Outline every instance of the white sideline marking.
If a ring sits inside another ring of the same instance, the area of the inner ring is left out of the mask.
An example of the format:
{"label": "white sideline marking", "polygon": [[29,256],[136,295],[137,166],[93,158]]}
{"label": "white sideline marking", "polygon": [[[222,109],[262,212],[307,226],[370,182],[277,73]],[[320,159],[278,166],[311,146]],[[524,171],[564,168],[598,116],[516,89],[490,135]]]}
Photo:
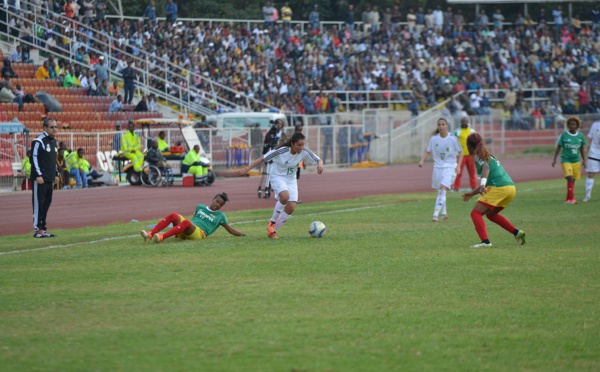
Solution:
{"label": "white sideline marking", "polygon": [[91,244],[108,241],[117,240],[134,237],[140,235],[132,235],[130,236],[126,236],[106,238],[101,239],[93,241],[72,243],[68,244],[51,246],[38,248],[29,249],[13,251],[0,252],[0,255],[29,252],[53,249],[71,247],[71,246],[80,245]]}
{"label": "white sideline marking", "polygon": [[[139,237],[139,235],[134,235],[107,238],[86,242],[82,242],[38,248],[29,249],[23,250],[0,252],[0,255],[22,253],[61,248],[65,248],[78,245],[93,244],[108,241]],[[397,205],[397,203],[392,204],[388,204],[368,206],[323,212],[307,214],[305,216],[312,216],[324,214],[342,213],[374,208],[388,207]],[[530,188],[517,191],[521,192],[527,192],[551,189],[563,188],[565,186],[553,186],[538,188]],[[239,225],[244,224],[266,222],[268,219],[260,219],[261,220],[238,221],[240,222],[231,223],[231,225]]]}
{"label": "white sideline marking", "polygon": [[[354,211],[374,208],[379,207],[385,207],[397,205],[397,203],[395,204],[386,204],[370,206],[352,208],[341,210],[337,210],[324,212],[320,212],[307,214],[303,214],[303,216],[312,216],[324,214],[342,213],[346,212],[350,212]],[[231,225],[235,225],[253,223],[267,222],[269,220],[267,219],[259,219],[261,220],[245,221],[238,221],[240,222],[231,223]]]}
{"label": "white sideline marking", "polygon": [[[86,245],[99,243],[109,241],[140,237],[140,234],[133,235],[114,237],[85,242],[81,242],[37,248],[21,250],[0,252],[0,255],[23,253],[70,247],[78,245]],[[307,214],[304,216],[311,216],[325,214],[342,213],[374,208],[388,207],[398,205],[396,204],[385,204],[381,205],[376,205],[330,211]],[[259,220],[251,220],[232,223],[229,225],[235,225],[265,222],[269,219],[261,219]]]}
{"label": "white sideline marking", "polygon": [[516,190],[519,192],[528,192],[533,191],[548,190],[553,189],[564,188],[564,186],[556,185],[558,186],[553,186],[537,188],[531,188],[520,190]]}

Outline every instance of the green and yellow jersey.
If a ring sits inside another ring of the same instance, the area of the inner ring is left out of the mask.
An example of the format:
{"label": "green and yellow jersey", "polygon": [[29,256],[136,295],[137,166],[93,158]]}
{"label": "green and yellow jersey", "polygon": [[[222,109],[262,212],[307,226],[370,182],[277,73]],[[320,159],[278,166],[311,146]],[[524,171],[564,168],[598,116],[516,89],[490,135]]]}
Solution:
{"label": "green and yellow jersey", "polygon": [[585,137],[579,130],[576,134],[572,134],[567,131],[562,133],[556,144],[562,148],[561,155],[561,163],[580,163],[580,154],[582,146],[586,145]]}
{"label": "green and yellow jersey", "polygon": [[200,204],[196,208],[194,215],[191,220],[191,222],[202,230],[208,236],[210,235],[220,227],[228,223],[226,217],[222,212],[210,210],[206,205]]}
{"label": "green and yellow jersey", "polygon": [[[487,178],[486,186],[500,187],[505,186],[514,185],[514,182],[497,159],[491,156],[488,164],[490,169],[489,174]],[[482,176],[481,175],[482,171],[482,166],[486,161],[481,160],[474,156],[475,163],[478,175]]]}

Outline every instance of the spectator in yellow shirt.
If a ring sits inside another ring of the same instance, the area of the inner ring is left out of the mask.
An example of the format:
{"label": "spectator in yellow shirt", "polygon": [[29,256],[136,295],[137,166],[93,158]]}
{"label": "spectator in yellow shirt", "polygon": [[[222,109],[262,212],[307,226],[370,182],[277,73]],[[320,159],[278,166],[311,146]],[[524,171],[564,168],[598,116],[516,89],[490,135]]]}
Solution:
{"label": "spectator in yellow shirt", "polygon": [[44,61],[43,65],[38,68],[35,74],[34,78],[37,79],[48,79],[50,78],[49,67],[49,63],[48,61]]}
{"label": "spectator in yellow shirt", "polygon": [[289,6],[289,2],[286,1],[281,9],[281,17],[284,27],[290,27],[293,13],[291,8]]}

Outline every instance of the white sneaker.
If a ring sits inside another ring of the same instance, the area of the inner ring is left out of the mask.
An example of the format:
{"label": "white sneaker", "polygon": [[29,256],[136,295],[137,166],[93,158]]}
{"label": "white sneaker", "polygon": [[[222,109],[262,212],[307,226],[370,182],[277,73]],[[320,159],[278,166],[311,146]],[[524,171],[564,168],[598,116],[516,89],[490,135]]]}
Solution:
{"label": "white sneaker", "polygon": [[433,216],[432,218],[432,222],[438,222],[438,217],[437,216]]}
{"label": "white sneaker", "polygon": [[441,214],[440,216],[441,220],[448,220],[448,215],[446,214]]}
{"label": "white sneaker", "polygon": [[492,247],[492,243],[487,243],[481,242],[481,243],[471,246],[471,248],[476,248],[474,249],[481,248],[485,248]]}
{"label": "white sneaker", "polygon": [[586,196],[585,196],[582,201],[584,202],[588,202],[591,198],[592,197]]}
{"label": "white sneaker", "polygon": [[517,245],[524,245],[526,241],[525,240],[525,233],[523,230],[519,230],[517,234],[516,236],[515,234],[515,240],[516,238]]}
{"label": "white sneaker", "polygon": [[152,240],[152,236],[146,231],[141,229],[140,234],[143,238],[145,243],[150,242]]}

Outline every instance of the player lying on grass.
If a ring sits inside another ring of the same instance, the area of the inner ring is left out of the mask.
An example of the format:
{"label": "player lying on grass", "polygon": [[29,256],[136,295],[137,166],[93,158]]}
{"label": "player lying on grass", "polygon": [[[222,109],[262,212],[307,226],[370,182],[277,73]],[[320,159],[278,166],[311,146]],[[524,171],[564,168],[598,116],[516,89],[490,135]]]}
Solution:
{"label": "player lying on grass", "polygon": [[[220,227],[218,226],[222,226],[231,234],[237,236],[245,236],[247,235],[231,227],[228,223],[225,215],[219,211],[229,199],[226,193],[216,194],[209,206],[201,204],[197,205],[194,215],[191,220],[187,220],[182,216],[176,213],[171,213],[163,219],[149,232],[142,230],[140,233],[145,242],[153,241],[158,243],[172,236],[182,239],[198,240],[203,239],[210,235]],[[174,226],[164,234],[159,233],[171,223]]]}
{"label": "player lying on grass", "polygon": [[493,157],[485,146],[483,139],[478,133],[472,133],[467,138],[467,147],[475,162],[477,172],[481,177],[481,181],[480,186],[470,192],[463,194],[462,198],[465,202],[471,199],[474,195],[481,194],[471,212],[471,217],[476,230],[482,242],[471,246],[471,248],[481,248],[493,246],[488,237],[486,226],[483,218],[484,214],[491,221],[497,224],[509,232],[513,234],[518,245],[525,245],[525,232],[514,227],[509,220],[499,214],[514,198],[516,194],[516,189],[513,181],[497,159]]}

